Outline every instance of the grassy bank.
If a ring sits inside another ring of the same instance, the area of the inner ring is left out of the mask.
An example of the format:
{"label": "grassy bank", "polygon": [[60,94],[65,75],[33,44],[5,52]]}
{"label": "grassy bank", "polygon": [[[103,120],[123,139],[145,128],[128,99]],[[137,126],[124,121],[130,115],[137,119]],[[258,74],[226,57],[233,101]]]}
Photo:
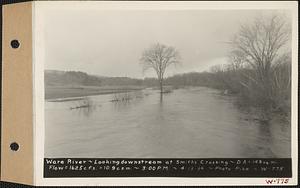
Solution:
{"label": "grassy bank", "polygon": [[65,98],[78,97],[107,94],[119,93],[131,91],[144,89],[144,87],[136,86],[85,86],[46,86],[45,89],[45,98],[46,100],[51,99]]}

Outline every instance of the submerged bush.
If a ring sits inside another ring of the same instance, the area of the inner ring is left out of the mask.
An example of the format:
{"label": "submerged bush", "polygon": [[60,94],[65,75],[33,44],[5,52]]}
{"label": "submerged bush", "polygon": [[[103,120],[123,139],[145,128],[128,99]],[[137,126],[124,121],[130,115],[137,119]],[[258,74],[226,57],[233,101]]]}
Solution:
{"label": "submerged bush", "polygon": [[115,102],[128,101],[133,99],[133,98],[130,92],[125,92],[123,93],[115,93],[113,96],[113,100],[112,98],[111,102]]}

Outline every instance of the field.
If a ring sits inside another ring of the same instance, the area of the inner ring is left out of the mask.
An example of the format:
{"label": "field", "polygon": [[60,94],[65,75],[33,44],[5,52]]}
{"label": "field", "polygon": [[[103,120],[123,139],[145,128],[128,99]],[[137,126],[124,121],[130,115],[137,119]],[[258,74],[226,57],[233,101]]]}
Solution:
{"label": "field", "polygon": [[45,100],[54,99],[68,98],[75,97],[79,97],[95,95],[107,94],[118,93],[126,92],[135,90],[139,90],[144,89],[144,87],[138,86],[88,86],[46,86],[45,89]]}

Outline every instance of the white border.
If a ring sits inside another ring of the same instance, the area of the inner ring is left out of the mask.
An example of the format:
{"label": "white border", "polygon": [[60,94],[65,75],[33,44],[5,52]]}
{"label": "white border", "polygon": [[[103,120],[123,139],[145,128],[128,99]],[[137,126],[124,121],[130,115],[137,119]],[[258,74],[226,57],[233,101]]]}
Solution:
{"label": "white border", "polygon": [[173,1],[169,2],[157,1],[130,1],[128,2],[120,1],[43,1],[33,2],[33,65],[34,77],[33,81],[34,87],[34,141],[34,181],[35,185],[71,185],[75,186],[86,185],[86,186],[93,185],[109,186],[150,185],[186,186],[197,185],[267,185],[265,182],[266,178],[146,178],[55,178],[43,178],[44,141],[44,79],[44,54],[45,47],[43,34],[44,30],[43,21],[43,15],[45,11],[62,9],[66,8],[76,10],[80,9],[95,10],[105,10],[109,9],[116,10],[186,10],[214,9],[216,10],[237,9],[287,9],[291,11],[292,15],[292,78],[292,141],[292,168],[293,178],[290,178],[288,184],[276,184],[276,186],[283,185],[297,185],[298,169],[297,170],[298,162],[298,132],[297,128],[298,122],[298,92],[297,88],[298,84],[298,3],[295,1],[262,1],[258,2],[248,1],[241,2],[233,1],[221,2],[223,1],[215,1],[211,2],[205,1],[201,2],[187,1]]}

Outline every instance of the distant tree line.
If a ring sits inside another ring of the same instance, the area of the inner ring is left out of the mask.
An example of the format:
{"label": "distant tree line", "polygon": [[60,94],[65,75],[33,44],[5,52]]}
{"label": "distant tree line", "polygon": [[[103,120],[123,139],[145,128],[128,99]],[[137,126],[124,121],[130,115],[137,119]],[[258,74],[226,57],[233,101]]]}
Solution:
{"label": "distant tree line", "polygon": [[45,73],[45,85],[48,86],[104,86],[113,85],[117,86],[130,85],[137,85],[142,86],[143,84],[143,80],[141,79],[137,79],[126,77],[106,77],[90,75],[84,72],[78,71],[62,71],[50,70],[46,70]]}
{"label": "distant tree line", "polygon": [[[143,79],[139,79],[126,77],[112,77],[96,76],[90,75],[84,72],[78,71],[63,71],[45,70],[45,85],[48,86],[107,86],[111,85],[118,86],[122,86],[131,85],[149,87],[157,87],[159,82],[157,78],[151,77],[147,77]],[[174,86],[174,87],[197,86],[205,86],[223,89],[213,73],[207,72],[192,72],[190,73],[179,74],[169,77],[165,78],[164,85]]]}
{"label": "distant tree line", "polygon": [[99,77],[88,75],[87,73],[78,71],[62,71],[50,70],[46,70],[45,73],[44,78],[45,76],[45,85],[48,86],[57,86],[76,85],[88,85],[99,86],[101,85],[101,81]]}
{"label": "distant tree line", "polygon": [[218,88],[219,83],[218,82],[215,78],[214,74],[210,72],[191,72],[189,73],[179,74],[166,78],[165,82],[167,86],[168,85],[171,85],[176,87],[195,86],[204,86],[209,87]]}

